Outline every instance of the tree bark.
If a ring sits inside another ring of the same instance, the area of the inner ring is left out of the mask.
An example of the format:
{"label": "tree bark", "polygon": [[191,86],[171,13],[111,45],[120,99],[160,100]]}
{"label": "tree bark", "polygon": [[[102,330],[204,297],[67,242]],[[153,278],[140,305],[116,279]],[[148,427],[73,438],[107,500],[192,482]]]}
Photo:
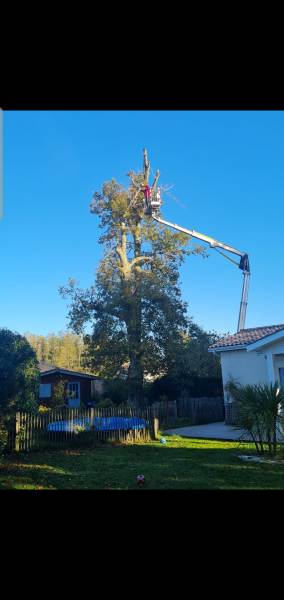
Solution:
{"label": "tree bark", "polygon": [[146,261],[145,257],[141,256],[141,233],[139,220],[131,230],[134,242],[134,259],[129,261],[127,255],[127,229],[125,223],[122,223],[120,229],[120,239],[116,249],[117,254],[120,260],[120,271],[123,284],[123,295],[125,299],[125,311],[124,318],[127,330],[129,354],[129,366],[127,379],[129,392],[128,395],[128,403],[133,406],[141,406],[143,402],[143,377],[142,354],[142,313],[141,290],[141,278],[140,274],[141,266],[141,262]]}
{"label": "tree bark", "polygon": [[141,406],[143,402],[143,374],[142,361],[141,338],[141,302],[135,302],[130,308],[129,322],[128,322],[127,327],[129,350],[129,356],[130,362],[128,372],[128,403],[133,406]]}
{"label": "tree bark", "polygon": [[144,181],[148,183],[150,172],[150,162],[149,162],[146,149],[144,149],[143,152],[143,165]]}
{"label": "tree bark", "polygon": [[141,282],[138,264],[141,257],[141,234],[139,221],[132,233],[134,241],[134,260],[132,263],[134,285],[134,289],[129,308],[129,318],[127,326],[130,362],[128,372],[128,384],[129,388],[128,399],[129,404],[135,406],[141,406],[143,403],[143,373],[142,358],[143,354],[142,349],[142,313],[141,290]]}

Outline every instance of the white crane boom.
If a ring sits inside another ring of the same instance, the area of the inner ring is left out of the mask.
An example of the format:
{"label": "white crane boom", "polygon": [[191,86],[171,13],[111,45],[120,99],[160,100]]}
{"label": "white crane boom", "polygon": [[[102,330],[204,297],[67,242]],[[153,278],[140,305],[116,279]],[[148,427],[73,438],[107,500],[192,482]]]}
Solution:
{"label": "white crane boom", "polygon": [[158,217],[152,211],[152,218],[159,222],[163,224],[174,228],[193,237],[202,241],[209,243],[210,247],[218,247],[240,256],[244,256],[244,253],[230,246],[218,241],[211,237],[193,230],[190,230],[173,223],[167,221]]}
{"label": "white crane boom", "polygon": [[248,254],[240,251],[231,246],[217,240],[210,236],[205,235],[196,231],[187,229],[178,225],[167,221],[156,215],[162,205],[162,201],[159,187],[156,191],[157,182],[159,177],[159,171],[157,171],[152,188],[148,184],[150,168],[150,163],[147,156],[147,152],[144,148],[143,161],[144,183],[140,190],[143,191],[145,198],[145,213],[151,216],[156,221],[164,225],[168,226],[197,239],[209,244],[211,248],[221,248],[240,257],[240,262],[238,266],[243,272],[244,277],[242,291],[238,322],[238,331],[245,329],[245,321],[246,317],[250,271]]}
{"label": "white crane boom", "polygon": [[236,255],[240,256],[240,262],[238,266],[243,272],[244,277],[242,291],[238,322],[238,332],[245,328],[245,323],[248,300],[248,293],[250,273],[248,254],[240,251],[235,248],[217,240],[212,237],[180,226],[167,221],[161,218],[156,215],[157,208],[156,204],[152,209],[151,205],[148,210],[154,220],[162,224],[173,228],[192,237],[207,243],[213,248],[220,248]]}

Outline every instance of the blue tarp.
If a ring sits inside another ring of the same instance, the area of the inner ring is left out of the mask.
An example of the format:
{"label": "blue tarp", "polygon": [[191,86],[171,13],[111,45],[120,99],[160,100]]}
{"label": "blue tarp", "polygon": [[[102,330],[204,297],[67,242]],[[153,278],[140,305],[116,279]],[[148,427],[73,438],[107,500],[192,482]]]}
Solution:
{"label": "blue tarp", "polygon": [[[112,417],[94,417],[94,430],[99,431],[127,430],[134,429],[144,429],[146,426],[146,420],[142,418],[113,417]],[[57,421],[48,425],[48,431],[63,431],[68,432],[77,431],[81,428],[89,432],[90,428],[90,419],[86,417],[86,418],[77,419],[65,421]]]}

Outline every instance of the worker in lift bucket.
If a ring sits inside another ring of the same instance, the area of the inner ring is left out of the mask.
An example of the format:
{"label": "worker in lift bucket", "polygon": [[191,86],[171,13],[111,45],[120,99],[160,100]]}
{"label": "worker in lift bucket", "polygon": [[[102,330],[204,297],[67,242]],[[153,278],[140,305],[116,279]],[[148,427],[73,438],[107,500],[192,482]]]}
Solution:
{"label": "worker in lift bucket", "polygon": [[150,186],[149,186],[146,181],[141,187],[141,191],[143,192],[145,200],[145,204],[146,214],[151,214],[151,196],[152,190]]}
{"label": "worker in lift bucket", "polygon": [[159,186],[157,189],[157,192],[154,194],[152,194],[152,197],[150,202],[152,210],[156,210],[155,211],[159,209],[162,203],[161,194],[161,190]]}
{"label": "worker in lift bucket", "polygon": [[148,204],[151,197],[151,187],[146,183],[144,183],[141,188],[141,190],[144,194],[147,205]]}

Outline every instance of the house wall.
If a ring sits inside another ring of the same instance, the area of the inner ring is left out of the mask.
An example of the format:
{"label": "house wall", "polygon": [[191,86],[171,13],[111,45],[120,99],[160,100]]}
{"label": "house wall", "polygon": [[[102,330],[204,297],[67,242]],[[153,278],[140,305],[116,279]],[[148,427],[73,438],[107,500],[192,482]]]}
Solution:
{"label": "house wall", "polygon": [[[45,383],[52,383],[52,391],[55,384],[63,380],[70,382],[80,382],[80,396],[81,406],[90,401],[92,396],[91,395],[91,379],[81,378],[77,375],[71,376],[73,375],[66,375],[62,376],[55,374],[48,375],[41,375],[40,379],[40,383],[44,384]],[[47,404],[50,399],[48,397],[47,399],[41,398],[40,401]]]}
{"label": "house wall", "polygon": [[275,342],[271,344],[267,345],[262,349],[267,358],[268,361],[271,356],[272,364],[272,369],[274,378],[274,382],[275,381],[279,382],[279,368],[284,368],[284,344],[283,340],[278,341],[280,342]]}
{"label": "house wall", "polygon": [[274,355],[275,354],[284,354],[284,344],[283,340],[278,341],[280,342],[276,342],[266,345],[263,349],[264,352],[272,351]]}
{"label": "house wall", "polygon": [[279,384],[280,383],[279,376],[279,368],[284,368],[284,354],[282,355],[278,355],[274,356],[274,368],[275,382],[276,380]]}
{"label": "house wall", "polygon": [[230,397],[228,393],[225,389],[225,385],[232,379],[236,380],[240,385],[267,383],[269,383],[267,366],[266,362],[265,353],[256,351],[248,352],[245,350],[237,350],[233,351],[221,352],[221,359],[222,377],[225,403],[229,401]]}

